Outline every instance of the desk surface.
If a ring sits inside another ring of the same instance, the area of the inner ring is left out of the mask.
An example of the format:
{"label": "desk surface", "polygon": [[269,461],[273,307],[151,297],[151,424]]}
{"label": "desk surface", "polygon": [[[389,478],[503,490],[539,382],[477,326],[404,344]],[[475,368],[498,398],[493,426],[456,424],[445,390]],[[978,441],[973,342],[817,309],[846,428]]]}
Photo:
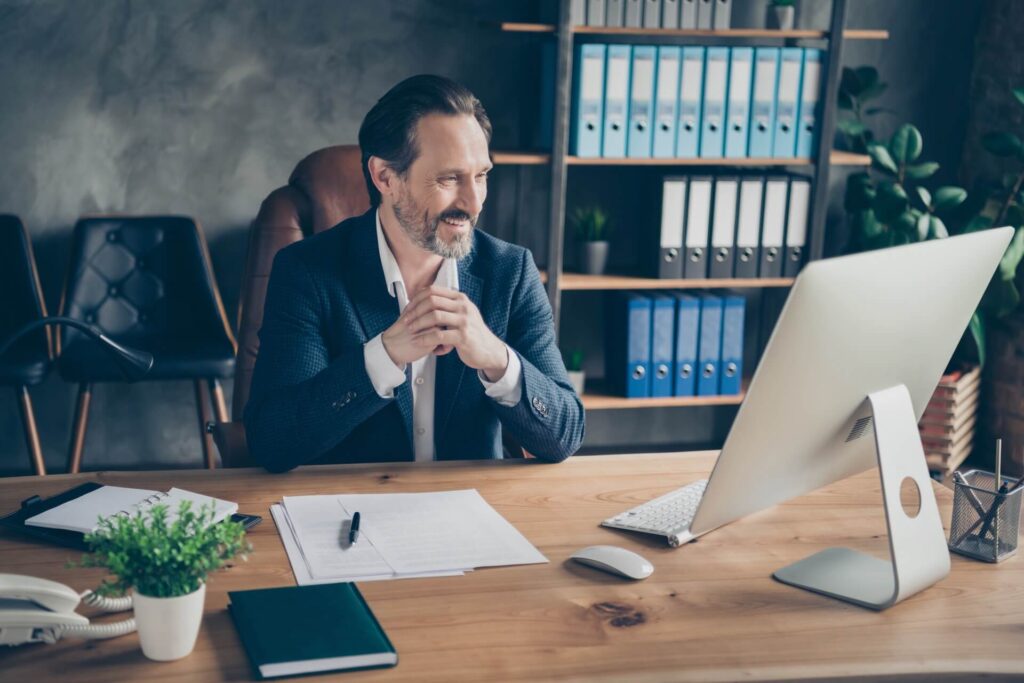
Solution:
{"label": "desk surface", "polygon": [[[715,453],[578,457],[559,465],[512,461],[307,467],[281,476],[250,470],[101,473],[0,480],[0,510],[10,510],[30,494],[51,495],[83,480],[164,490],[173,485],[239,502],[241,511],[262,514],[266,520],[249,534],[255,550],[249,560],[212,576],[208,588],[205,617],[194,654],[174,663],[152,663],[142,657],[135,635],[104,641],[64,641],[0,651],[2,678],[9,681],[251,680],[252,673],[226,609],[228,590],[292,585],[294,580],[268,508],[286,494],[431,491],[474,487],[549,558],[550,564],[476,570],[466,576],[365,583],[360,587],[401,655],[397,669],[336,674],[346,680],[532,680],[555,677],[582,680],[732,680],[880,676],[959,677],[970,673],[1023,674],[1024,662],[1024,562],[1018,556],[994,567],[953,556],[951,575],[936,586],[880,614],[777,583],[770,572],[833,544],[886,556],[887,549],[877,474],[870,471],[732,524],[677,550],[650,539],[598,527],[599,520],[709,473]],[[95,586],[101,575],[94,570],[64,568],[76,553],[0,534],[0,571],[47,577],[81,590]],[[581,546],[607,543],[640,551],[655,564],[655,573],[643,582],[627,582],[566,561]],[[949,523],[951,492],[937,488],[943,521]]]}

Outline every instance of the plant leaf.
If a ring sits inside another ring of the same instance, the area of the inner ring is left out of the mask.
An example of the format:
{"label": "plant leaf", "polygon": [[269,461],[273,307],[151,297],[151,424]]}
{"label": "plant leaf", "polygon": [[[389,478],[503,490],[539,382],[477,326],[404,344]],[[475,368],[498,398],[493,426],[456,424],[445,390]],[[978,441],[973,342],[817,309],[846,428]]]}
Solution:
{"label": "plant leaf", "polygon": [[866,130],[866,126],[855,119],[843,119],[836,122],[836,127],[843,133],[850,136],[859,136]]}
{"label": "plant leaf", "polygon": [[853,72],[861,86],[862,89],[875,85],[879,80],[879,73],[875,67],[868,65],[863,65],[854,69]]}
{"label": "plant leaf", "polygon": [[935,211],[942,211],[954,208],[962,204],[967,198],[967,193],[965,189],[954,186],[944,186],[937,189],[934,196],[935,200],[934,207]]}
{"label": "plant leaf", "polygon": [[1013,282],[1015,278],[1018,267],[1024,255],[1024,228],[1018,227],[1015,232],[1011,241],[1003,255],[999,264],[998,271],[1000,278],[1005,281]]}
{"label": "plant leaf", "polygon": [[921,135],[917,128],[910,124],[902,124],[893,135],[888,146],[892,156],[896,163],[902,166],[916,160],[921,154],[923,143]]}
{"label": "plant leaf", "polygon": [[870,155],[875,166],[880,169],[888,172],[894,175],[898,173],[898,167],[886,147],[878,143],[874,143],[868,146],[868,154]]}
{"label": "plant leaf", "polygon": [[1024,224],[1024,209],[1018,204],[1013,204],[1007,208],[1005,218],[1006,224],[1010,225],[1014,227],[1018,227]]}
{"label": "plant leaf", "polygon": [[858,97],[862,101],[874,99],[880,96],[886,91],[888,84],[882,82],[878,82],[869,86],[865,87]]}
{"label": "plant leaf", "polygon": [[865,115],[872,116],[883,113],[895,115],[897,112],[891,108],[883,107],[872,107],[865,110],[864,113]]}
{"label": "plant leaf", "polygon": [[927,239],[946,239],[949,235],[948,231],[943,221],[935,215],[929,215],[929,229]]}
{"label": "plant leaf", "polygon": [[985,363],[986,337],[986,332],[984,322],[980,311],[975,311],[969,323],[969,330],[976,347],[979,364],[983,368]]}
{"label": "plant leaf", "polygon": [[850,94],[840,89],[837,96],[837,105],[839,109],[849,111],[853,110],[853,99]]}
{"label": "plant leaf", "polygon": [[1015,88],[1011,90],[1014,97],[1022,104],[1024,104],[1024,88]]}
{"label": "plant leaf", "polygon": [[993,219],[983,215],[976,215],[966,224],[963,231],[965,234],[991,228],[993,224]]}
{"label": "plant leaf", "polygon": [[916,180],[920,181],[929,178],[937,172],[940,166],[937,162],[925,162],[917,165],[909,165],[905,167],[905,174],[908,179]]}
{"label": "plant leaf", "polygon": [[884,223],[892,223],[908,209],[908,197],[904,189],[898,184],[890,181],[881,183],[878,188],[872,206],[878,219]]}
{"label": "plant leaf", "polygon": [[1011,133],[1000,131],[985,133],[982,139],[982,146],[988,151],[996,156],[1003,157],[1008,157],[1020,154],[1022,147],[1021,139]]}
{"label": "plant leaf", "polygon": [[918,196],[923,204],[925,209],[929,209],[931,207],[932,199],[931,193],[923,186],[917,186],[915,190]]}
{"label": "plant leaf", "polygon": [[928,239],[930,228],[930,214],[924,213],[917,219],[916,224],[915,234],[918,241],[924,241]]}

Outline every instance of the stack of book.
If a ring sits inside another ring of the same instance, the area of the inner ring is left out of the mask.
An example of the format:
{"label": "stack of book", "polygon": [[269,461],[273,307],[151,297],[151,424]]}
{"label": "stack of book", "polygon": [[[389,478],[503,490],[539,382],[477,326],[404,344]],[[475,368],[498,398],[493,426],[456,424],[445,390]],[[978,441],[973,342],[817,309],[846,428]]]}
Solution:
{"label": "stack of book", "polygon": [[927,462],[931,472],[944,476],[950,475],[971,454],[977,417],[980,382],[980,368],[976,366],[955,371],[942,377],[922,417],[919,426]]}

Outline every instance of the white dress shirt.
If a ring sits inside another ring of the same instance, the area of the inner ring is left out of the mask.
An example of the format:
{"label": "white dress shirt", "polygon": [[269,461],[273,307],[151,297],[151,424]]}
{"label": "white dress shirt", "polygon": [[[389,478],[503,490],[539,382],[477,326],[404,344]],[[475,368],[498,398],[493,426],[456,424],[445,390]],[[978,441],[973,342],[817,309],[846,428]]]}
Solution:
{"label": "white dress shirt", "polygon": [[[437,358],[432,352],[411,363],[413,414],[413,441],[416,461],[430,461],[435,458],[434,427],[435,386]],[[378,395],[384,398],[393,398],[395,388],[406,381],[406,369],[395,364],[387,353],[380,333],[364,345],[364,361],[367,373]],[[520,360],[514,351],[506,345],[508,365],[504,375],[496,382],[489,382],[481,371],[477,373],[487,395],[504,406],[513,407],[520,401],[522,389],[522,369]],[[400,315],[410,301],[402,274],[385,238],[378,211],[376,215],[377,240],[380,260],[390,296],[398,298]],[[455,290],[459,289],[457,263],[456,259],[444,259],[433,284]]]}

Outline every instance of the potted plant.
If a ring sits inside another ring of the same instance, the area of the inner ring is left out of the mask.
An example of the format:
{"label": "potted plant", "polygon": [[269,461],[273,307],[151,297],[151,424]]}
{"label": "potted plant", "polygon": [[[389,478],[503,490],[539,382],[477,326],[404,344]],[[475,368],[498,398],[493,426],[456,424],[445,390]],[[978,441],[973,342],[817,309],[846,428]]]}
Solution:
{"label": "potted plant", "polygon": [[595,275],[603,274],[606,269],[609,246],[608,237],[611,227],[607,212],[599,206],[593,205],[589,206],[576,207],[570,216],[570,222],[573,228],[580,247],[580,262],[582,271],[588,274]]}
{"label": "potted plant", "polygon": [[766,24],[769,29],[786,30],[793,30],[795,22],[795,0],[770,0],[767,10],[767,20]]}
{"label": "potted plant", "polygon": [[244,557],[251,550],[241,523],[227,521],[213,524],[214,509],[212,504],[193,511],[190,501],[183,501],[174,520],[170,522],[167,505],[157,504],[131,515],[116,515],[105,518],[95,532],[86,535],[85,540],[92,552],[73,566],[104,568],[114,577],[105,579],[95,592],[101,595],[123,595],[131,591],[136,622],[142,651],[146,657],[159,661],[177,660],[192,652],[202,619],[207,576],[240,553]]}
{"label": "potted plant", "polygon": [[569,378],[577,394],[581,396],[584,392],[585,380],[585,373],[583,369],[583,354],[581,350],[577,349],[567,353],[563,353],[565,364]]}

